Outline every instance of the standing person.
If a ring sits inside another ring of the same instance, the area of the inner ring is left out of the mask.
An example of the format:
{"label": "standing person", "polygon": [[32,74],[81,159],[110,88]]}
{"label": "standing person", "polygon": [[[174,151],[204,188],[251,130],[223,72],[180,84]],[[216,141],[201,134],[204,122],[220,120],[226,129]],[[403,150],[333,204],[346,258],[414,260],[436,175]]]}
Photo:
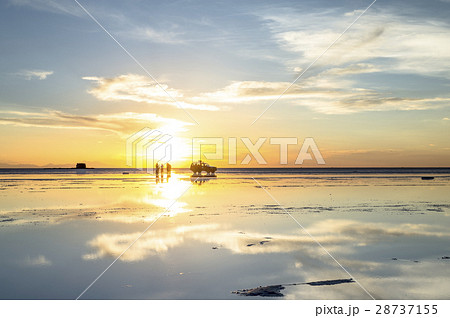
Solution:
{"label": "standing person", "polygon": [[160,169],[161,171],[161,175],[165,174],[164,173],[164,166],[165,165],[161,164]]}
{"label": "standing person", "polygon": [[157,177],[159,174],[160,168],[158,163],[156,163],[156,167],[155,168]]}

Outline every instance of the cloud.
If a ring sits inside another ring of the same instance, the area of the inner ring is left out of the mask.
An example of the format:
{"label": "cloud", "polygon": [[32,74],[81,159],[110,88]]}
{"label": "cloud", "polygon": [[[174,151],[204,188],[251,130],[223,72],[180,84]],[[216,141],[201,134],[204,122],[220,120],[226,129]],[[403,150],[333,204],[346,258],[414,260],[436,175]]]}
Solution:
{"label": "cloud", "polygon": [[[438,20],[423,19],[398,15],[379,8],[371,8],[316,63],[316,67],[344,65],[348,63],[376,62],[378,68],[385,72],[392,73],[411,73],[415,74],[439,76],[450,78],[450,40],[449,25]],[[357,11],[341,14],[332,10],[331,12],[321,13],[303,15],[303,19],[298,19],[298,13],[294,12],[288,13],[265,12],[260,14],[260,18],[266,23],[273,38],[282,50],[296,54],[287,63],[292,69],[310,63],[323,53],[328,46],[335,41],[354,19],[353,15],[360,13]]]}
{"label": "cloud", "polygon": [[[376,72],[377,68],[371,65],[363,64],[351,65],[347,68],[335,68],[329,69],[315,76],[311,76],[300,84],[293,84],[288,91],[284,93],[281,99],[295,105],[306,107],[318,112],[328,114],[341,114],[368,111],[413,110],[433,109],[447,106],[450,101],[450,97],[422,98],[412,98],[386,95],[371,89],[357,88],[354,81],[342,79],[339,76],[364,72]],[[193,99],[200,102],[207,100],[212,103],[232,103],[236,104],[275,100],[292,84],[287,82],[243,81],[233,83],[220,90],[202,95]]]}
{"label": "cloud", "polygon": [[28,80],[36,79],[41,80],[43,80],[54,73],[53,71],[35,70],[23,70],[17,73],[15,73],[19,76],[23,77]]}
{"label": "cloud", "polygon": [[148,41],[156,43],[169,44],[182,44],[186,42],[181,37],[184,33],[165,30],[157,30],[151,27],[147,26],[141,26],[132,29],[126,32],[120,32],[125,34],[129,37],[139,40]]}
{"label": "cloud", "polygon": [[[86,4],[86,9],[101,21],[109,21],[112,26],[111,33],[128,38],[144,41],[149,41],[154,43],[169,44],[181,44],[187,41],[183,38],[184,32],[171,30],[167,30],[167,27],[163,28],[157,28],[144,24],[136,23],[136,17],[127,17],[126,12],[122,9],[118,10],[110,6],[104,8],[100,3],[93,3]],[[72,0],[8,0],[12,5],[29,8],[40,11],[49,12],[57,14],[70,15],[81,18],[89,18],[87,14]],[[177,24],[171,23],[169,28],[178,29]]]}
{"label": "cloud", "polygon": [[331,68],[324,71],[319,74],[322,76],[340,76],[347,75],[364,74],[380,72],[381,70],[382,69],[377,66],[372,64],[364,63],[359,63],[355,64],[351,64],[345,67]]}
{"label": "cloud", "polygon": [[[214,92],[205,93],[195,99],[200,101],[207,100],[220,103],[241,103],[267,100],[274,99],[280,95],[289,85],[291,83],[285,82],[275,82],[253,81],[235,81],[223,88]],[[303,93],[301,89],[297,84],[283,98],[294,98]]]}
{"label": "cloud", "polygon": [[[369,111],[414,110],[434,109],[447,106],[450,101],[450,97],[439,97],[429,98],[394,96],[371,89],[359,88],[357,79],[348,78],[348,76],[359,74],[376,73],[382,71],[378,66],[370,63],[358,63],[337,67],[328,68],[318,73],[305,75],[299,83],[291,85],[291,82],[245,81],[235,81],[224,87],[215,91],[202,93],[195,96],[190,95],[183,91],[171,88],[165,84],[160,87],[144,76],[133,74],[126,74],[111,78],[95,77],[83,77],[83,79],[95,82],[96,86],[87,91],[101,101],[131,101],[159,105],[181,106],[186,109],[205,110],[209,111],[228,110],[230,106],[261,102],[267,102],[274,101],[283,93],[282,99],[293,105],[306,107],[320,113],[331,114],[342,114]],[[178,101],[178,105],[169,97],[167,93]],[[285,91],[290,86],[289,90]]]}
{"label": "cloud", "polygon": [[170,118],[165,118],[152,113],[140,113],[128,112],[85,116],[66,113],[54,110],[45,110],[41,112],[30,112],[10,111],[0,110],[0,124],[5,124],[19,126],[56,128],[77,129],[96,129],[112,131],[121,135],[131,133],[135,131],[137,127],[144,127],[157,128],[163,131],[166,130],[171,133],[185,131],[187,126],[193,124]]}
{"label": "cloud", "polygon": [[18,6],[28,7],[36,10],[49,12],[53,13],[66,14],[76,16],[81,16],[84,14],[74,1],[68,0],[8,0],[12,4]]}
{"label": "cloud", "polygon": [[210,111],[216,111],[220,108],[213,105],[194,103],[189,102],[191,98],[186,98],[182,91],[170,88],[165,84],[158,85],[144,76],[133,74],[126,74],[114,78],[92,77],[83,77],[83,79],[95,82],[97,86],[90,90],[88,92],[100,100],[109,101],[123,101],[125,100],[137,102],[144,102],[150,104],[163,104],[175,107],[181,107],[185,109],[190,109]]}
{"label": "cloud", "polygon": [[25,260],[25,264],[28,266],[36,267],[51,266],[52,264],[52,262],[42,255],[38,255],[38,256],[33,258],[29,257]]}

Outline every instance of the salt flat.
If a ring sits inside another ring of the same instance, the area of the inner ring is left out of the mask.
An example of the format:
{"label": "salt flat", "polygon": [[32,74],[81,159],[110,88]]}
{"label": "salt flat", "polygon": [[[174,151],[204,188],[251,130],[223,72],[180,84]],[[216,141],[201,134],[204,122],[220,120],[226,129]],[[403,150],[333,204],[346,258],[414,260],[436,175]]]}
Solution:
{"label": "salt flat", "polygon": [[[361,286],[377,299],[449,299],[450,287],[446,282],[450,274],[450,217],[450,176],[446,174],[435,175],[435,180],[421,180],[420,175],[388,173],[354,174],[338,173],[305,175],[257,171],[246,173],[221,173],[217,179],[194,179],[182,171],[161,179],[147,174],[101,171],[83,174],[51,172],[2,174],[0,178],[0,265],[0,299],[74,299],[156,219],[156,223],[83,295],[82,299],[249,299],[232,291],[283,285],[279,299],[370,299]],[[291,284],[354,278],[358,283],[326,285]],[[337,263],[347,270],[351,278]]]}

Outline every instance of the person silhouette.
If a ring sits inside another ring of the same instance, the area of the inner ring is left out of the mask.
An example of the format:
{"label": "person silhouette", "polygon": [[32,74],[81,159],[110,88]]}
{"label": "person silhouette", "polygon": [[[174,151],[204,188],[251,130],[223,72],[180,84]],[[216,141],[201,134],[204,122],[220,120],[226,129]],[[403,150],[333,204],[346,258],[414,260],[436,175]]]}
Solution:
{"label": "person silhouette", "polygon": [[160,169],[160,168],[158,163],[156,163],[155,169],[156,171],[156,175],[159,175]]}

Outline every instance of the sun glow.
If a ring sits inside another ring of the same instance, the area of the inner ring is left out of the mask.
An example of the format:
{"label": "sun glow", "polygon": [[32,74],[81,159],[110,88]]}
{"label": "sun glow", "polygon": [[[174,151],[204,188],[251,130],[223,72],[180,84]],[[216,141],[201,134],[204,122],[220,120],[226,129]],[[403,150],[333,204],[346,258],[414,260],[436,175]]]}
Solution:
{"label": "sun glow", "polygon": [[167,210],[165,215],[171,217],[181,213],[185,213],[192,210],[186,208],[187,203],[179,201],[178,198],[184,194],[190,185],[190,181],[182,180],[180,175],[173,174],[166,179],[162,178],[155,187],[153,192],[145,197],[143,201],[147,204],[157,206]]}

